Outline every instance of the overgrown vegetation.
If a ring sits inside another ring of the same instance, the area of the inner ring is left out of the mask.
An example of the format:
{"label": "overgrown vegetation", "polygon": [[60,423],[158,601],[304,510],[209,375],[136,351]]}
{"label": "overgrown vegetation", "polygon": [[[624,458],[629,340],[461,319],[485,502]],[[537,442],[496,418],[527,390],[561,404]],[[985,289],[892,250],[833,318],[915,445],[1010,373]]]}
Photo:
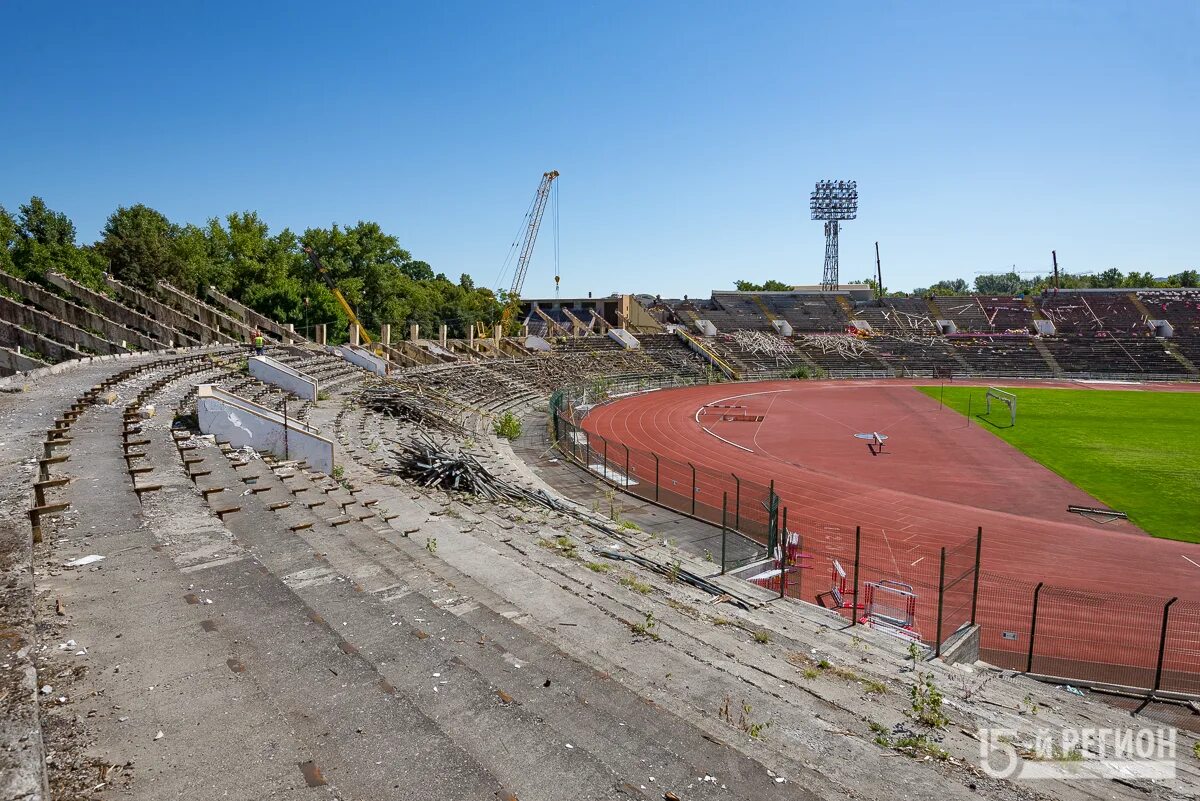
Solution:
{"label": "overgrown vegetation", "polygon": [[827,373],[822,369],[805,365],[799,365],[794,368],[785,374],[785,378],[796,379],[815,379],[827,377]]}
{"label": "overgrown vegetation", "polygon": [[653,590],[652,585],[638,580],[635,576],[627,575],[618,580],[620,584],[633,591],[645,595],[650,594]]}
{"label": "overgrown vegetation", "polygon": [[515,440],[521,436],[522,430],[522,425],[519,419],[510,412],[505,412],[494,421],[493,427],[496,435],[509,440]]}
{"label": "overgrown vegetation", "polygon": [[740,711],[736,722],[730,710],[731,699],[726,696],[718,712],[718,718],[736,727],[747,734],[752,738],[759,739],[764,735],[765,731],[772,723],[769,719],[764,721],[754,721],[751,716],[753,711],[752,706],[747,702],[743,700],[740,706]]}
{"label": "overgrown vegetation", "polygon": [[107,291],[103,273],[141,289],[152,290],[160,280],[198,296],[211,286],[280,323],[292,323],[306,335],[313,324],[329,324],[331,342],[344,341],[349,320],[303,250],[311,247],[368,330],[376,333],[381,323],[405,325],[414,321],[429,331],[446,322],[453,337],[463,336],[477,320],[494,324],[508,298],[478,286],[464,273],[455,283],[423,261],[417,260],[375,222],[361,221],[350,227],[310,228],[299,234],[285,228],[275,232],[253,211],[233,213],[194,224],[171,221],[159,211],[141,204],[117,208],[109,217],[98,242],[78,245],[75,226],[66,214],[53,210],[36,195],[11,214],[0,206],[0,269],[40,283],[47,272],[59,272],[97,291]]}
{"label": "overgrown vegetation", "polygon": [[536,543],[541,547],[558,552],[559,554],[571,559],[579,559],[575,542],[565,535],[560,535],[552,539],[548,538],[540,538]]}
{"label": "overgrown vegetation", "polygon": [[630,628],[636,636],[658,641],[662,638],[656,633],[657,623],[652,612],[646,612],[642,621],[630,624]]}
{"label": "overgrown vegetation", "polygon": [[889,732],[886,728],[872,721],[868,725],[876,735],[874,741],[881,746],[918,756],[927,756],[942,760],[948,758],[948,752],[939,745],[942,738],[941,732],[949,725],[949,720],[943,709],[944,696],[935,683],[931,673],[918,673],[916,681],[909,690],[909,706],[904,712],[910,725],[899,724]]}

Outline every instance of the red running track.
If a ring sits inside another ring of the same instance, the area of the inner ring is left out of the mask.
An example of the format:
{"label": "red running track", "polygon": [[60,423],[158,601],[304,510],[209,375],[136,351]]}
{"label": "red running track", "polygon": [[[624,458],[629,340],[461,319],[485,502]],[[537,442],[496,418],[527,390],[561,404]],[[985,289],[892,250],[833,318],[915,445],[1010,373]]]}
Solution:
{"label": "red running track", "polygon": [[[658,454],[664,460],[661,482],[688,486],[687,468],[671,472],[667,459],[721,472],[735,471],[744,482],[775,483],[777,493],[799,521],[849,527],[859,524],[884,536],[902,565],[904,552],[958,543],[984,527],[983,569],[1021,579],[1096,591],[1129,592],[1200,600],[1200,545],[1153,538],[1126,522],[1094,524],[1066,511],[1067,504],[1104,505],[985,430],[913,388],[914,382],[780,382],[727,385],[717,384],[654,392],[615,401],[593,409],[583,420],[588,433]],[[872,455],[865,442],[852,434],[874,431],[889,435],[883,455]],[[762,422],[721,421],[722,414],[765,415]],[[744,408],[703,409],[717,402]]]}

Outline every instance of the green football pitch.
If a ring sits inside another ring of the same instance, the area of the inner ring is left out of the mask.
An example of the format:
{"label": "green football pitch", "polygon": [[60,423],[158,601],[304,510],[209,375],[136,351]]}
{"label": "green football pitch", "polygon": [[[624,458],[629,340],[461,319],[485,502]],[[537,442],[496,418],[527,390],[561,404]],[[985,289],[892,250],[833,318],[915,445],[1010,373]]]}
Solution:
{"label": "green football pitch", "polygon": [[998,387],[1017,396],[1016,426],[1011,426],[1008,406],[993,400],[990,415],[985,415],[985,387],[929,386],[917,389],[965,415],[969,409],[972,420],[1110,507],[1127,513],[1131,521],[1153,536],[1200,543],[1200,393],[1051,389]]}

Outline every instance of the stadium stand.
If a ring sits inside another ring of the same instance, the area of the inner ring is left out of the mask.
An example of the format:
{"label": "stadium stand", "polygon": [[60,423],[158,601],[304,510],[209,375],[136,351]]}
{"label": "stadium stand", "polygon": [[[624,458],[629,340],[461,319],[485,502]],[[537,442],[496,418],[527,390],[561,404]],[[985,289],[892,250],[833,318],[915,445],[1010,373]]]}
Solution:
{"label": "stadium stand", "polygon": [[1015,335],[959,334],[948,338],[957,353],[967,364],[971,371],[981,374],[1005,374],[1017,376],[1026,375],[1032,377],[1052,376],[1053,369],[1035,346],[1033,338],[1027,335]]}

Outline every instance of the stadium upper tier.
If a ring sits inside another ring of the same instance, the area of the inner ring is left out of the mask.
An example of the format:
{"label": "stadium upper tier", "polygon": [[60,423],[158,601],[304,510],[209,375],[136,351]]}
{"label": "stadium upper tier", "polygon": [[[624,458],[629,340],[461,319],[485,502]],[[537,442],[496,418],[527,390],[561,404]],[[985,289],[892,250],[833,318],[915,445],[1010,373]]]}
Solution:
{"label": "stadium upper tier", "polygon": [[[735,378],[765,377],[798,371],[835,376],[1083,376],[1200,380],[1200,289],[1138,290],[1068,290],[1039,296],[866,297],[866,292],[713,292],[710,298],[670,300],[633,295],[526,301],[521,336],[448,338],[444,330],[414,332],[400,319],[390,327],[404,334],[374,345],[395,369],[497,360],[538,359],[550,353],[584,355],[629,372],[666,370],[684,374],[718,371]],[[55,274],[34,283],[0,272],[0,376],[76,359],[191,346],[246,344],[259,330],[271,344],[303,343],[306,337],[216,292],[200,299],[163,284],[146,292],[109,279],[102,293]],[[324,345],[324,326],[315,326],[310,333],[317,344]],[[641,351],[631,363],[627,351],[631,345]],[[330,330],[331,341],[347,334]]]}

